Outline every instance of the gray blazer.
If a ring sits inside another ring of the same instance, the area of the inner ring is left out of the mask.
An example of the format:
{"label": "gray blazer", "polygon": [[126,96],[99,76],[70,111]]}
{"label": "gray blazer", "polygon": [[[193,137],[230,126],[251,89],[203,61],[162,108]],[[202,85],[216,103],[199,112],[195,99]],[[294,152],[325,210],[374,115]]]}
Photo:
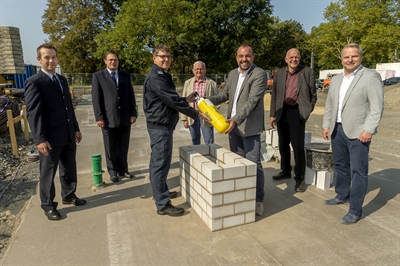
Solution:
{"label": "gray blazer", "polygon": [[[258,135],[264,131],[264,95],[266,88],[267,76],[265,71],[253,64],[250,68],[243,82],[238,98],[236,106],[236,114],[233,118],[236,122],[240,131],[244,137]],[[235,92],[239,76],[237,67],[229,73],[229,74],[222,92],[215,96],[208,97],[215,106],[229,100],[227,118],[229,119],[231,115]]]}
{"label": "gray blazer", "polygon": [[[341,111],[342,125],[344,132],[349,139],[357,139],[363,131],[373,134],[377,134],[377,128],[380,122],[383,113],[384,103],[384,98],[383,85],[380,74],[374,70],[369,69],[361,66],[350,85],[343,101],[343,106]],[[337,119],[339,92],[343,79],[343,75],[339,74],[332,78],[331,83],[326,102],[323,123],[323,128],[329,128],[332,135]]]}

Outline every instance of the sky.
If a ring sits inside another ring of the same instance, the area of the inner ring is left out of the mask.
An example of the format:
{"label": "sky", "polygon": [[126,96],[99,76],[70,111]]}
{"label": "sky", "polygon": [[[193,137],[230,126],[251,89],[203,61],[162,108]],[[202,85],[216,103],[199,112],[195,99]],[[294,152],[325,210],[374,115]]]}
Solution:
{"label": "sky", "polygon": [[[0,26],[11,26],[19,28],[20,32],[25,64],[39,65],[36,59],[36,48],[48,39],[48,36],[43,33],[42,28],[42,16],[47,6],[48,0],[0,0]],[[325,8],[330,4],[331,0],[271,0],[271,3],[274,7],[273,15],[279,17],[281,21],[291,19],[300,22],[305,30],[308,34],[314,26],[318,26],[323,22],[323,13]]]}

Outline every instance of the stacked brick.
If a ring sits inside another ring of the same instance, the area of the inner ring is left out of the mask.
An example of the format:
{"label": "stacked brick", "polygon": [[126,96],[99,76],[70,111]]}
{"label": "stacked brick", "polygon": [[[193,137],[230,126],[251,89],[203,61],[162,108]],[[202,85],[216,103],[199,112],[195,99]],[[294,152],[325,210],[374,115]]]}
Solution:
{"label": "stacked brick", "polygon": [[230,151],[215,144],[204,145],[186,146],[180,147],[179,151],[181,194],[205,223],[211,231],[215,231],[245,224],[255,222],[256,190],[256,164]]}
{"label": "stacked brick", "polygon": [[19,29],[15,27],[1,26],[0,27],[0,74],[24,74],[25,72],[22,47]]}

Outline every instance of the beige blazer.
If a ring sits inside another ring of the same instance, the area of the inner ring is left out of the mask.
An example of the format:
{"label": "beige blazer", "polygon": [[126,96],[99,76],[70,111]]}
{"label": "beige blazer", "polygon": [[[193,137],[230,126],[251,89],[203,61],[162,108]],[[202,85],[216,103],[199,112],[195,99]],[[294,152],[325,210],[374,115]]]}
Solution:
{"label": "beige blazer", "polygon": [[[217,94],[217,85],[215,81],[206,77],[206,85],[205,96],[208,97],[212,96]],[[195,78],[193,77],[185,82],[183,90],[182,97],[186,97],[190,95],[193,91],[194,83]],[[194,123],[194,120],[188,116],[182,113],[180,114],[182,122],[183,121],[187,119],[190,126]],[[202,125],[206,127],[212,127],[212,125],[211,124],[206,122],[202,119]]]}

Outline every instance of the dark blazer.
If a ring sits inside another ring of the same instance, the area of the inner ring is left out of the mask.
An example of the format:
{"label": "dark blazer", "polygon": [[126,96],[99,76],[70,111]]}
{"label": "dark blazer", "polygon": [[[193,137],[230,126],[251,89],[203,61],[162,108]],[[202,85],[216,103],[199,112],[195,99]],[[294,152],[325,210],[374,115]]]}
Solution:
{"label": "dark blazer", "polygon": [[[315,104],[317,100],[317,96],[315,84],[315,79],[314,70],[308,67],[303,66],[299,66],[298,78],[297,95],[298,102],[300,115],[302,120],[306,122],[314,108]],[[286,73],[287,66],[278,70],[275,77],[272,91],[270,109],[270,117],[276,117],[276,122],[280,122],[279,121],[281,117],[284,103],[286,88],[286,81],[287,71]]]}
{"label": "dark blazer", "polygon": [[80,131],[73,107],[70,93],[66,78],[57,74],[63,88],[63,93],[60,89],[41,69],[38,73],[26,80],[25,85],[25,97],[28,121],[31,129],[35,144],[39,144],[48,141],[52,147],[65,145],[69,142],[75,142],[75,132]]}
{"label": "dark blazer", "polygon": [[104,69],[93,74],[92,79],[92,99],[95,117],[96,121],[105,120],[105,128],[115,128],[119,126],[131,126],[130,117],[137,117],[135,97],[129,74],[125,72],[118,70],[118,88],[107,69]]}

